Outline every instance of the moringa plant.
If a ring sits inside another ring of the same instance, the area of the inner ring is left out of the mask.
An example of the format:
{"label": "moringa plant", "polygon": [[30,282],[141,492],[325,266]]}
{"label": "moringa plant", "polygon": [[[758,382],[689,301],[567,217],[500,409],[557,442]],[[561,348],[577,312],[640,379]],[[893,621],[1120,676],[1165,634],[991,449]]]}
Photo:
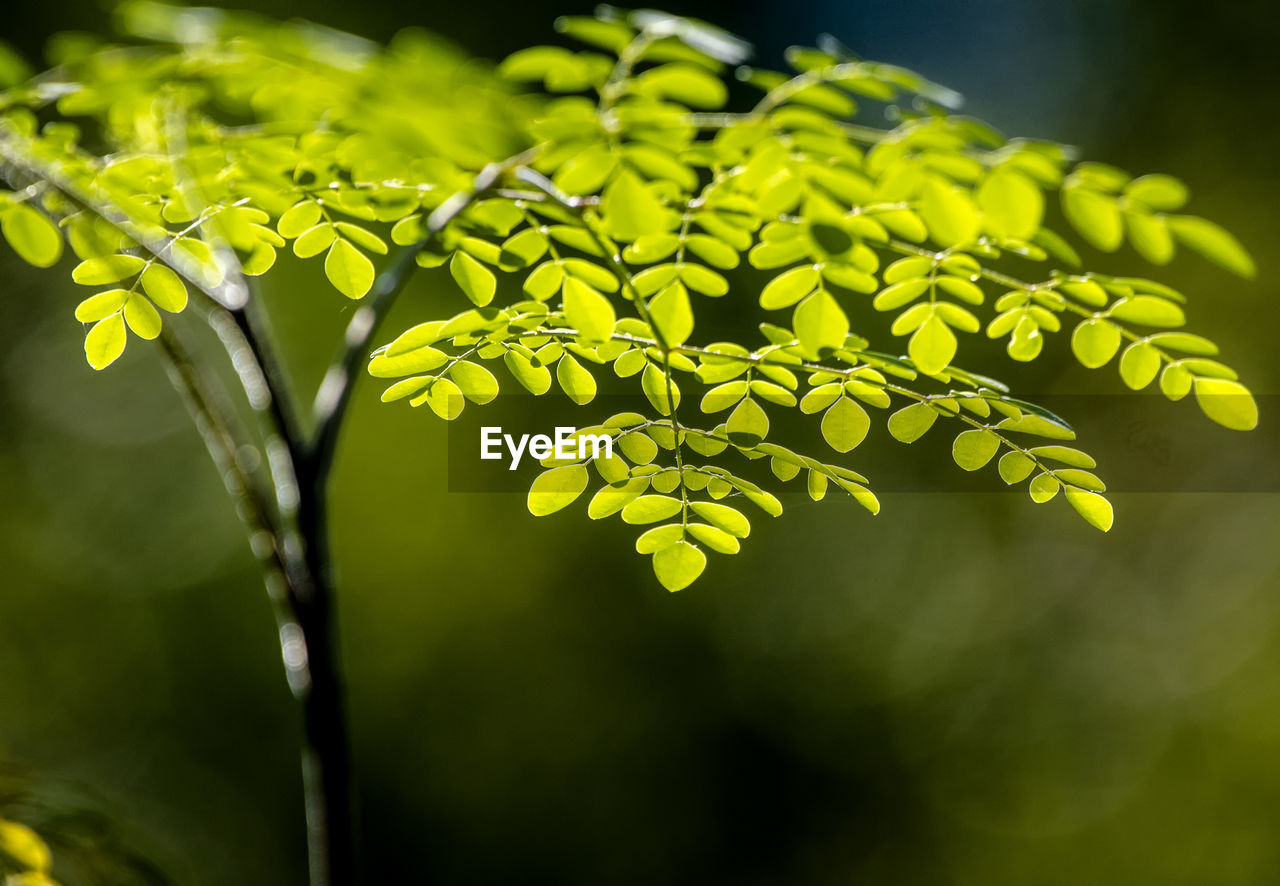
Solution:
{"label": "moringa plant", "polygon": [[[1181,210],[1189,195],[1180,180],[1079,161],[1061,144],[1004,137],[980,121],[956,114],[957,94],[901,67],[862,60],[830,37],[786,53],[787,72],[745,67],[749,45],[712,25],[656,12],[612,10],[558,20],[557,29],[579,47],[533,46],[490,69],[421,32],[404,31],[386,47],[306,23],[277,24],[211,9],[175,9],[144,0],[121,7],[126,44],[61,43],[54,68],[0,93],[0,165],[13,190],[0,195],[0,226],[13,251],[38,268],[63,264],[89,295],[75,307],[91,367],[104,370],[136,339],[154,342],[237,502],[278,612],[287,675],[304,708],[309,744],[305,758],[314,884],[351,881],[346,745],[331,618],[332,580],[326,540],[326,485],[358,372],[389,382],[380,395],[450,420],[508,390],[562,394],[586,408],[604,386],[632,386],[641,396],[637,410],[590,416],[576,432],[612,444],[574,458],[546,452],[526,504],[538,517],[562,510],[590,492],[587,516],[638,526],[636,546],[667,590],[688,588],[715,554],[736,554],[756,512],[780,515],[779,491],[800,478],[813,500],[837,492],[878,513],[874,483],[846,460],[880,419],[899,442],[948,433],[957,466],[975,472],[995,461],[1003,484],[1023,484],[1037,504],[1059,498],[1103,532],[1114,519],[1103,483],[1066,420],[1011,393],[992,366],[965,368],[961,349],[978,336],[1003,340],[1013,362],[1033,361],[1057,332],[1086,368],[1117,362],[1124,385],[1194,399],[1213,422],[1246,431],[1258,421],[1254,400],[1208,339],[1183,331],[1185,297],[1163,281],[1085,270],[1071,235],[1098,253],[1128,245],[1147,263],[1163,266],[1183,246],[1245,278],[1255,273],[1250,256],[1225,229]],[[320,263],[335,292],[290,292],[322,311],[359,301],[308,413],[293,401],[254,282],[271,271],[282,251]],[[387,310],[418,267],[436,284],[438,312],[372,348]],[[248,409],[241,411],[192,344],[201,322],[216,331]],[[801,452],[771,438],[771,421],[793,409],[814,417],[825,448]],[[708,315],[728,339],[705,335]]]}

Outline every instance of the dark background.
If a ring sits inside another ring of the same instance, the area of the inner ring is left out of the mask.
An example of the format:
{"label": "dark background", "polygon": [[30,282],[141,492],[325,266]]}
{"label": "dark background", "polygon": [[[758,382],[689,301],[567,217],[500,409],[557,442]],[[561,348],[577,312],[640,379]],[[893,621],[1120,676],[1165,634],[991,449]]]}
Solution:
{"label": "dark background", "polygon": [[[679,596],[659,589],[625,528],[566,513],[536,521],[515,495],[446,493],[438,465],[446,440],[443,424],[418,411],[382,407],[364,383],[339,455],[333,520],[369,882],[617,884],[1272,884],[1280,881],[1280,595],[1275,492],[1117,494],[1115,530],[1102,537],[1060,503],[1037,509],[1021,495],[890,493],[876,519],[846,501],[793,501],[780,521],[760,520],[740,556],[714,558],[705,580]],[[108,373],[86,368],[67,277],[30,272],[6,252],[0,259],[0,756],[42,796],[107,812],[117,830],[181,884],[303,883],[296,717],[282,677],[271,614],[230,505],[155,357],[136,342]],[[967,94],[968,109],[1010,133],[1061,139],[1134,172],[1169,171],[1193,185],[1191,211],[1227,222],[1259,259],[1260,282],[1243,283],[1188,257],[1159,273],[1191,295],[1192,327],[1214,338],[1257,393],[1278,394],[1275,351],[1280,123],[1276,99],[1280,15],[1272,4],[1162,0],[758,2],[674,4],[752,39],[762,64],[777,66],[782,48],[828,30],[867,56],[907,65]],[[588,8],[545,3],[270,2],[258,6],[384,39],[402,25],[426,25],[488,58],[549,38],[554,15]],[[310,266],[278,275],[309,297],[277,305],[301,391],[311,392],[348,309]],[[1065,342],[1035,365],[987,364],[1023,392],[1082,396],[1121,388],[1113,368],[1089,373],[1061,355]],[[53,2],[6,9],[3,37],[33,53],[59,29],[103,30],[110,17],[93,3]],[[1076,415],[1084,445],[1105,459],[1133,444],[1121,419]],[[427,282],[400,303],[389,330],[424,317]],[[1095,263],[1098,271],[1150,271],[1128,250]],[[1214,458],[1230,460],[1240,437],[1223,432]],[[900,473],[916,453],[903,448],[887,468]]]}

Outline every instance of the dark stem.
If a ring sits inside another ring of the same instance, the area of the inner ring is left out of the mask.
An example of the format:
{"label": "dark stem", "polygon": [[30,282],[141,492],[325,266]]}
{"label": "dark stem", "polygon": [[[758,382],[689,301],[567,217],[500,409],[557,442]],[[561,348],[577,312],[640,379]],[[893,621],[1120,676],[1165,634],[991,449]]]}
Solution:
{"label": "dark stem", "polygon": [[[536,156],[537,148],[484,168],[476,177],[471,191],[457,193],[429,215],[423,240],[403,250],[375,282],[368,302],[351,318],[337,359],[327,372],[315,400],[316,430],[310,441],[290,407],[284,368],[275,355],[266,316],[252,300],[233,253],[222,264],[235,270],[215,285],[170,255],[167,242],[147,241],[122,213],[96,203],[73,184],[0,139],[0,158],[22,168],[133,237],[149,253],[183,277],[206,301],[208,321],[227,354],[248,403],[258,417],[259,441],[240,431],[209,388],[214,377],[204,373],[176,335],[166,328],[159,339],[170,377],[179,390],[241,516],[275,611],[287,681],[303,712],[303,770],[310,886],[352,886],[356,879],[355,847],[349,739],[341,675],[328,521],[328,487],[341,426],[352,392],[354,374],[367,356],[374,333],[416,265],[416,255],[460,213],[493,190],[502,175]],[[265,446],[271,489],[256,481],[240,460],[241,452],[260,443]]]}

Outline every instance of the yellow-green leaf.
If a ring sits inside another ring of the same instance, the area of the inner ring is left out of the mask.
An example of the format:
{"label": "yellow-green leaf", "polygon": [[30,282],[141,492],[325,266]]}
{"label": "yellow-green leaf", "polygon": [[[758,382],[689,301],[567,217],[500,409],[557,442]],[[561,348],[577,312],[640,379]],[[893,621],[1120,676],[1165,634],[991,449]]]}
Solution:
{"label": "yellow-green leaf", "polygon": [[659,292],[651,301],[648,308],[649,315],[662,338],[668,346],[676,346],[684,343],[692,332],[694,327],[694,318],[691,308],[687,291],[683,284],[676,282]]}
{"label": "yellow-green leaf", "polygon": [[706,555],[698,548],[685,541],[679,541],[658,551],[653,556],[653,566],[654,572],[660,583],[668,590],[674,592],[682,590],[692,584],[704,571],[707,560]]}
{"label": "yellow-green leaf", "polygon": [[1250,430],[1256,427],[1258,422],[1258,408],[1252,394],[1238,382],[1226,379],[1199,377],[1194,380],[1194,392],[1198,403],[1205,414],[1214,421],[1228,428],[1236,430]]}
{"label": "yellow-green leaf", "polygon": [[158,307],[170,313],[177,313],[183,310],[188,302],[188,291],[181,278],[168,267],[155,263],[146,268],[141,275],[141,283],[145,292]]}
{"label": "yellow-green leaf", "polygon": [[1234,236],[1220,226],[1205,219],[1193,216],[1170,216],[1166,221],[1175,238],[1219,265],[1243,277],[1252,278],[1256,273],[1256,267],[1251,256]]}
{"label": "yellow-green leaf", "polygon": [[949,365],[955,354],[958,347],[956,337],[949,327],[935,314],[931,314],[927,320],[914,333],[908,343],[908,354],[917,367],[926,374],[938,374]]}
{"label": "yellow-green leaf", "polygon": [[1105,319],[1093,318],[1080,323],[1074,330],[1071,341],[1072,350],[1081,364],[1089,368],[1098,368],[1110,361],[1121,345],[1121,332],[1115,325]]}
{"label": "yellow-green leaf", "polygon": [[578,333],[582,340],[589,343],[607,341],[612,334],[616,315],[609,300],[596,290],[574,277],[567,277],[564,282],[563,290],[564,308],[566,320]]}
{"label": "yellow-green leaf", "polygon": [[632,172],[623,168],[613,179],[605,189],[601,201],[601,207],[607,232],[615,238],[626,241],[632,241],[648,234],[659,233],[669,227],[673,214],[665,208],[653,189]]}
{"label": "yellow-green leaf", "polygon": [[560,386],[568,397],[577,405],[583,405],[589,402],[595,397],[597,390],[597,384],[593,375],[587,370],[571,355],[565,354],[558,362],[556,370],[556,376]]}
{"label": "yellow-green leaf", "polygon": [[935,241],[944,246],[952,246],[970,243],[977,238],[980,228],[980,218],[973,200],[967,190],[953,185],[939,177],[930,177],[925,184],[922,195],[921,215]]}
{"label": "yellow-green leaf", "polygon": [[845,453],[856,447],[866,437],[870,424],[870,418],[862,406],[848,397],[841,397],[825,413],[821,423],[821,430],[824,438],[830,446],[838,452]]}
{"label": "yellow-green leaf", "polygon": [[[0,857],[10,858],[26,870],[41,873],[47,872],[50,868],[52,860],[50,851],[42,839],[29,827],[16,822],[0,819]],[[19,878],[9,878],[14,881]]]}
{"label": "yellow-green leaf", "polygon": [[129,297],[124,306],[123,314],[129,328],[139,337],[149,340],[153,340],[160,334],[162,327],[161,317],[148,299],[144,296],[135,293]]}
{"label": "yellow-green leaf", "polygon": [[482,405],[492,401],[499,394],[499,385],[497,380],[489,370],[478,364],[468,361],[458,361],[453,364],[449,371],[449,375],[458,386],[464,396],[476,403]]}
{"label": "yellow-green leaf", "polygon": [[336,238],[330,247],[324,265],[326,276],[339,292],[351,299],[358,299],[364,296],[372,286],[375,275],[373,264],[365,255],[345,239]]}
{"label": "yellow-green leaf", "polygon": [[88,332],[85,343],[86,356],[90,366],[96,370],[100,370],[111,364],[123,353],[127,336],[124,319],[121,313],[115,313],[96,323]]}
{"label": "yellow-green leaf", "polygon": [[50,267],[58,261],[63,251],[63,239],[56,226],[42,213],[25,203],[20,203],[5,210],[0,216],[0,228],[10,245],[19,256],[32,265],[42,268]]}
{"label": "yellow-green leaf", "polygon": [[1043,215],[1044,205],[1043,196],[1039,187],[1024,174],[1008,169],[1000,169],[991,173],[981,185],[977,193],[977,202],[984,214],[986,227],[997,237],[1029,240],[1038,229]]}
{"label": "yellow-green leaf", "polygon": [[570,465],[551,469],[538,476],[532,484],[527,501],[528,510],[535,516],[544,516],[562,509],[577,499],[585,489],[589,481],[588,471],[584,465]]}
{"label": "yellow-green leaf", "polygon": [[1113,508],[1109,501],[1100,494],[1068,486],[1064,488],[1066,499],[1077,512],[1091,525],[1105,532],[1109,531],[1113,523]]}
{"label": "yellow-green leaf", "polygon": [[478,306],[485,306],[494,298],[497,282],[494,273],[466,252],[459,250],[454,252],[449,264],[450,273],[459,286],[471,301]]}
{"label": "yellow-green leaf", "polygon": [[115,282],[131,277],[141,271],[146,263],[140,258],[122,253],[109,256],[89,259],[80,263],[72,272],[72,279],[77,283],[83,285],[101,285]]}
{"label": "yellow-green leaf", "polygon": [[94,323],[120,311],[131,294],[125,289],[113,289],[96,294],[82,301],[75,309],[75,318],[83,323]]}
{"label": "yellow-green leaf", "polygon": [[963,432],[957,436],[953,444],[953,458],[958,466],[967,471],[975,471],[986,465],[1000,448],[1000,439],[993,433],[984,429],[974,429]]}
{"label": "yellow-green leaf", "polygon": [[794,331],[802,346],[813,355],[823,348],[841,348],[849,331],[849,321],[844,311],[832,296],[825,289],[811,294],[802,301],[793,314]]}
{"label": "yellow-green leaf", "polygon": [[1123,228],[1121,215],[1115,197],[1081,186],[1062,188],[1061,197],[1063,210],[1069,221],[1090,244],[1103,251],[1116,251],[1123,240]]}

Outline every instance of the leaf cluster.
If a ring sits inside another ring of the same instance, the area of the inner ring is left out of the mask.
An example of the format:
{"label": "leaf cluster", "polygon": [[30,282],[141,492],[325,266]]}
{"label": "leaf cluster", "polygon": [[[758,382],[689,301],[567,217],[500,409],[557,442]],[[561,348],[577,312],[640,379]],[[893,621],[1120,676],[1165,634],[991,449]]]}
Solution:
{"label": "leaf cluster", "polygon": [[[1255,273],[1249,253],[1221,226],[1182,211],[1189,193],[1179,180],[1079,161],[1061,144],[1007,137],[953,110],[959,96],[909,70],[861,59],[833,41],[788,51],[786,72],[743,67],[745,43],[703,22],[648,11],[562,18],[557,28],[580,47],[532,46],[488,71],[419,33],[402,35],[386,49],[304,25],[249,25],[231,18],[194,33],[188,14],[144,2],[124,7],[133,31],[159,45],[102,48],[3,95],[0,146],[18,188],[0,198],[0,228],[18,255],[41,268],[57,264],[66,241],[79,259],[72,278],[98,290],[78,306],[90,364],[101,369],[121,355],[128,336],[157,337],[164,319],[229,282],[269,272],[280,249],[316,261],[339,294],[360,300],[373,289],[392,245],[408,250],[419,267],[446,269],[458,306],[401,333],[371,355],[368,373],[391,382],[381,395],[450,419],[495,399],[506,381],[539,396],[557,387],[580,406],[594,401],[602,372],[633,381],[649,409],[608,416],[578,431],[612,436],[614,456],[545,463],[527,498],[533,515],[553,514],[590,492],[587,515],[643,527],[635,545],[665,587],[678,591],[700,577],[709,553],[735,554],[750,531],[750,513],[781,514],[778,495],[741,475],[738,464],[765,459],[778,487],[800,479],[814,501],[834,491],[878,513],[869,478],[843,463],[878,423],[909,444],[942,422],[961,470],[987,468],[1040,504],[1061,495],[1085,521],[1105,531],[1113,522],[1105,486],[1066,420],[1011,394],[1002,382],[957,365],[969,336],[1002,339],[1013,362],[1034,361],[1058,332],[1084,367],[1101,368],[1116,359],[1123,384],[1180,399],[1191,393],[1209,419],[1241,431],[1257,425],[1256,402],[1209,340],[1186,331],[1186,296],[1158,280],[1086,270],[1074,239],[1107,254],[1128,243],[1139,258],[1159,267],[1185,247],[1243,277]],[[814,416],[829,452],[795,453],[769,437],[780,411]],[[698,333],[706,299],[735,300],[736,339],[712,342]],[[727,111],[729,75],[755,88],[754,105]],[[890,340],[874,342],[864,335],[874,313],[888,314]]]}

